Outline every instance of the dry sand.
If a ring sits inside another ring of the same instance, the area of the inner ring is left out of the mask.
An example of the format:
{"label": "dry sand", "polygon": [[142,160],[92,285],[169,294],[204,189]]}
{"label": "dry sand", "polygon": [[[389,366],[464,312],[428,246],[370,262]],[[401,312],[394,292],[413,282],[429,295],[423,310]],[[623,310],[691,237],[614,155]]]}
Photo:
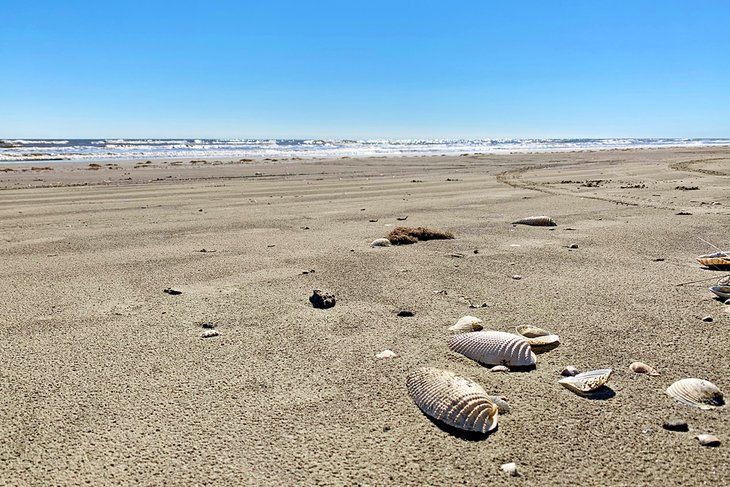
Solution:
{"label": "dry sand", "polygon": [[[0,276],[0,484],[7,485],[385,485],[727,485],[730,481],[730,423],[726,411],[698,411],[676,404],[663,391],[680,377],[702,377],[730,393],[730,316],[706,288],[725,273],[703,270],[693,258],[712,249],[698,238],[729,248],[730,148],[697,150],[641,150],[557,154],[245,163],[120,163],[95,170],[82,163],[5,165],[0,177]],[[499,430],[483,441],[466,441],[440,429],[415,407],[405,390],[406,373],[419,366],[443,367],[478,381],[491,393],[507,396],[513,412],[500,418]],[[492,329],[510,331],[518,324],[536,324],[562,336],[562,346],[539,357],[535,372],[497,374],[447,349],[448,326],[464,315],[477,315]],[[584,370],[612,366],[614,398],[588,401],[557,385],[560,370],[570,363]],[[431,226],[455,233],[455,239],[371,250],[368,244],[407,217],[406,224]],[[511,226],[510,220],[545,213],[558,221],[556,229]],[[307,298],[315,288],[336,294],[337,306],[328,310],[313,309]],[[660,425],[672,415],[689,421],[690,433],[668,432]],[[633,374],[627,366],[638,359],[658,368],[659,378]],[[699,447],[694,434],[712,432],[724,442],[719,448]],[[199,321],[218,321],[218,337],[203,339]],[[508,479],[499,467],[515,461],[522,476]],[[374,355],[390,348],[400,357],[377,361]],[[395,316],[402,307],[416,312],[410,319]],[[679,283],[707,278],[707,282],[677,287]],[[175,297],[162,292],[167,287],[183,291]],[[490,305],[470,310],[467,301]]]}

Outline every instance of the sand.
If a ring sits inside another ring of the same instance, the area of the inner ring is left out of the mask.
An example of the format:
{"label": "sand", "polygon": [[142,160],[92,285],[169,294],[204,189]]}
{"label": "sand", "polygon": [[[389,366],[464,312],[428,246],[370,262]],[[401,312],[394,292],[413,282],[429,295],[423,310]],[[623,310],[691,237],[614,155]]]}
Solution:
{"label": "sand", "polygon": [[[94,170],[86,164],[40,163],[1,166],[15,171],[0,172],[0,310],[0,484],[9,485],[648,485],[725,485],[730,483],[730,423],[726,411],[697,411],[673,402],[663,392],[676,379],[701,376],[730,394],[730,315],[706,288],[726,273],[702,269],[693,258],[714,249],[699,239],[728,248],[730,148],[386,159],[191,163],[186,161],[120,162]],[[471,378],[510,401],[511,413],[500,417],[499,429],[483,441],[467,441],[440,429],[420,412],[405,391],[405,375],[418,366],[442,367]],[[561,346],[539,357],[536,371],[499,375],[447,349],[448,327],[465,314],[482,318],[487,328],[508,331],[521,324],[535,324],[562,336]],[[613,397],[604,401],[581,398],[558,385],[559,371],[570,363],[583,370],[613,367]],[[402,224],[433,227],[454,233],[455,239],[371,249],[368,243]],[[509,225],[517,217],[550,214],[559,224],[553,229]],[[334,309],[314,309],[307,299],[315,288],[337,295]],[[660,425],[673,415],[688,421],[690,433],[665,432]],[[638,359],[660,370],[658,378],[635,374],[627,366]],[[700,447],[694,434],[715,433],[724,443],[718,448]],[[217,321],[219,336],[201,339],[203,321]],[[499,465],[514,461],[522,477],[506,477]],[[374,354],[391,348],[399,357],[377,361]],[[402,308],[415,312],[414,317],[397,317]],[[489,307],[469,308],[469,301]]]}

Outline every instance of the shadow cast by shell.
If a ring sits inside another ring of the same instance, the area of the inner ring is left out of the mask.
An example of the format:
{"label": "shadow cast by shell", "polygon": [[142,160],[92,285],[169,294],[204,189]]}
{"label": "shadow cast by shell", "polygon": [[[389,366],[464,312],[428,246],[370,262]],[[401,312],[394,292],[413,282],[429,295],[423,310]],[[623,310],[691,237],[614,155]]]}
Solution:
{"label": "shadow cast by shell", "polygon": [[424,413],[422,413],[424,416],[441,430],[450,435],[466,441],[474,441],[472,442],[482,441],[486,439],[499,429],[498,426],[491,431],[484,433],[465,430],[451,426]]}

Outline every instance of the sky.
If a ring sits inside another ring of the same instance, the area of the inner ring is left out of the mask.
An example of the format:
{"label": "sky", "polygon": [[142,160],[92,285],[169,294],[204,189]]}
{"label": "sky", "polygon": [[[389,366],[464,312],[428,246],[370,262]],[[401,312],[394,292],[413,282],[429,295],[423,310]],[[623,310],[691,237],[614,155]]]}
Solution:
{"label": "sky", "polygon": [[246,138],[488,138],[521,137],[730,137],[730,2],[724,1],[447,1],[228,1],[118,1],[0,0],[0,138],[112,138],[123,137]]}

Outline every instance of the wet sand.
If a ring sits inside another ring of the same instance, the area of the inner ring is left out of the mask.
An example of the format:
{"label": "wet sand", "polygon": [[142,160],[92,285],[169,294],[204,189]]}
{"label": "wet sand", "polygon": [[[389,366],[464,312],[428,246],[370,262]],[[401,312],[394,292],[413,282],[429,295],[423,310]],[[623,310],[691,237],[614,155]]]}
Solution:
{"label": "wet sand", "polygon": [[[663,391],[681,377],[701,377],[730,393],[730,315],[706,288],[726,273],[702,269],[693,259],[717,246],[730,248],[730,148],[315,161],[195,162],[186,161],[112,162],[118,166],[39,162],[0,166],[0,199],[0,310],[0,479],[8,485],[310,485],[722,485],[730,483],[730,424],[726,410],[697,411],[673,402]],[[471,378],[510,401],[511,413],[500,417],[499,429],[483,441],[467,441],[439,428],[422,414],[405,391],[405,375],[418,366],[442,367]],[[478,316],[488,328],[510,332],[519,324],[535,324],[562,336],[560,347],[539,356],[536,371],[499,375],[447,349],[448,327],[464,314]],[[561,368],[571,364],[583,370],[613,367],[610,399],[589,401],[557,385]],[[454,233],[455,239],[371,250],[369,243],[401,224],[430,226]],[[517,217],[550,214],[559,224],[553,229],[509,225]],[[329,310],[314,309],[307,300],[314,288],[336,294],[338,304]],[[688,421],[690,433],[664,431],[661,423],[673,415]],[[659,369],[659,377],[633,374],[627,366],[638,359]],[[714,432],[724,443],[718,448],[700,447],[694,434]],[[220,336],[202,339],[202,321],[217,321]],[[508,479],[499,468],[515,461],[522,476]],[[376,352],[395,350],[397,359],[375,360]],[[399,309],[413,310],[413,318],[395,316]],[[166,295],[164,288],[180,289],[181,295]]]}

